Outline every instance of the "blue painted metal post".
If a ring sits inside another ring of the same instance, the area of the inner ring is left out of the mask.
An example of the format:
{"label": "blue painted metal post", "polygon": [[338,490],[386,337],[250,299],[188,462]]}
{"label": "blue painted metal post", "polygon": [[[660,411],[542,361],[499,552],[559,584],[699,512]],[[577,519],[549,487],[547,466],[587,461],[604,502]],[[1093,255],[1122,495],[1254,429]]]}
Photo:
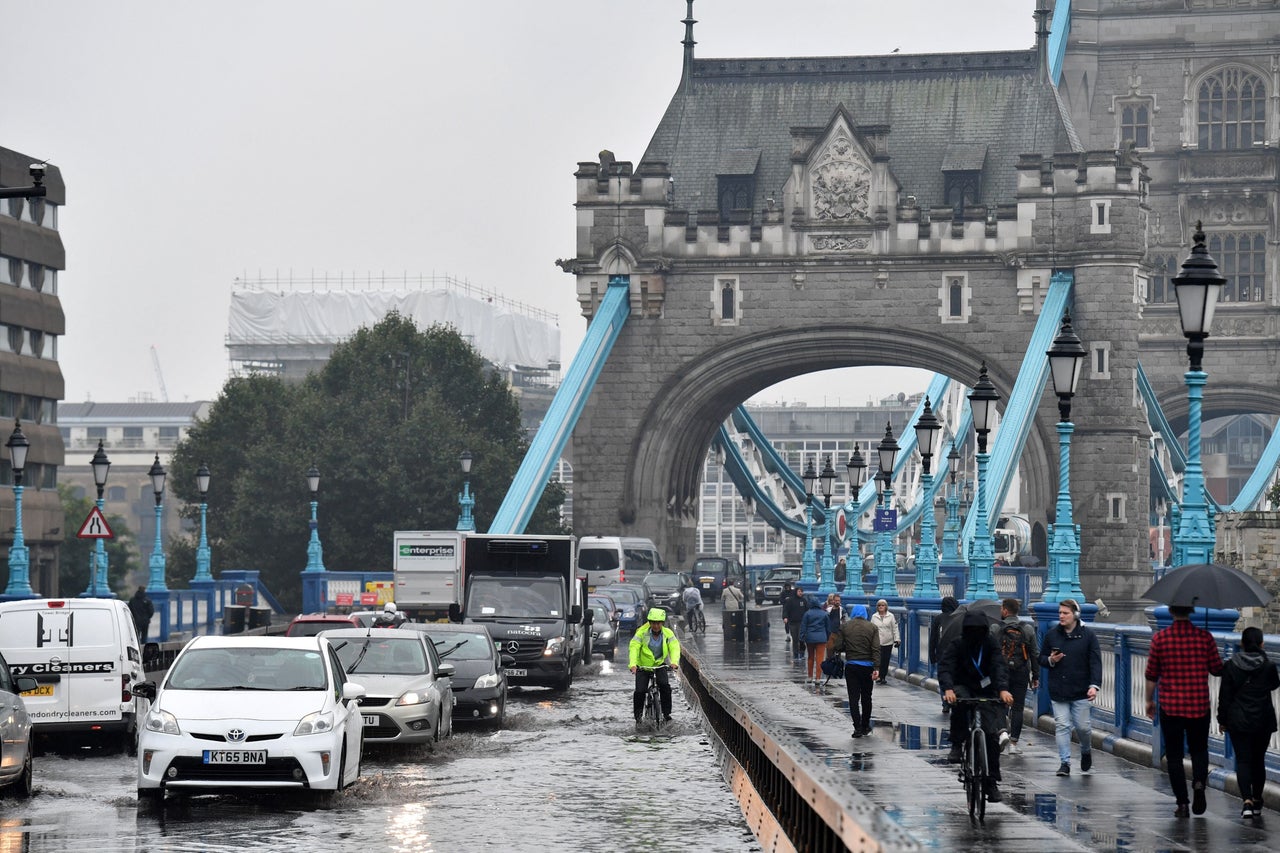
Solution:
{"label": "blue painted metal post", "polygon": [[1075,426],[1070,422],[1060,422],[1056,425],[1059,436],[1059,468],[1060,484],[1055,513],[1055,522],[1051,527],[1051,543],[1049,549],[1049,574],[1043,600],[1057,602],[1067,598],[1083,601],[1084,595],[1080,582],[1079,565],[1081,552],[1079,544],[1079,526],[1073,522],[1073,508],[1070,490],[1070,437]]}
{"label": "blue painted metal post", "polygon": [[[937,582],[938,562],[938,551],[935,539],[935,523],[933,507],[929,505],[921,515],[920,530],[921,540],[915,556],[916,564],[916,574],[914,598],[940,598],[940,590]],[[930,494],[932,484],[932,474],[926,472],[921,475],[921,494]]]}
{"label": "blue painted metal post", "polygon": [[15,427],[6,445],[10,452],[14,484],[13,489],[15,501],[15,520],[14,539],[8,554],[9,579],[3,595],[4,599],[29,598],[38,597],[30,585],[28,549],[25,545],[22,509],[23,479],[25,460],[29,447],[29,441],[21,431],[20,422],[15,419]]}
{"label": "blue painted metal post", "polygon": [[[897,596],[898,592],[896,581],[896,556],[894,548],[895,531],[892,524],[882,523],[877,527],[875,545],[875,562],[877,577],[876,594],[881,597]],[[883,485],[882,494],[883,509],[892,511],[893,492],[891,480],[887,477],[881,480]]]}
{"label": "blue painted metal post", "polygon": [[816,561],[814,549],[812,512],[813,496],[807,494],[806,505],[806,527],[807,531],[804,550],[802,556],[800,583],[812,585],[817,583]]}
{"label": "blue painted metal post", "polygon": [[994,549],[989,527],[989,522],[985,496],[988,464],[987,441],[999,396],[989,378],[986,366],[983,362],[978,380],[969,396],[977,438],[976,528],[969,559],[970,575],[966,598],[971,600],[995,598],[997,594],[994,582]]}
{"label": "blue painted metal post", "polygon": [[461,507],[462,511],[458,518],[456,530],[467,532],[474,532],[476,529],[474,519],[472,512],[475,502],[469,490],[469,480],[464,481],[464,489],[458,496],[458,500]]}
{"label": "blue painted metal post", "polygon": [[[108,583],[107,560],[103,538],[96,538],[88,586],[80,597],[106,597],[112,595]],[[97,496],[95,505],[100,515],[104,507],[103,493],[111,464],[104,450],[104,443],[100,439],[98,447],[91,461]]]}
{"label": "blue painted metal post", "polygon": [[827,456],[824,467],[819,476],[823,501],[823,524],[822,533],[823,551],[821,563],[821,573],[818,585],[818,593],[824,597],[835,592],[834,569],[835,563],[833,535],[833,513],[831,507],[831,497],[836,476],[831,463],[831,457]]}
{"label": "blue painted metal post", "polygon": [[954,444],[948,457],[950,463],[949,478],[945,502],[946,509],[943,529],[941,562],[952,566],[963,561],[959,548],[961,524],[959,510],[959,494],[960,488],[956,480],[958,462],[960,458]]}
{"label": "blue painted metal post", "polygon": [[151,593],[167,590],[165,575],[166,567],[166,560],[162,548],[162,518],[163,508],[161,497],[157,495],[155,510],[155,521],[156,529],[152,552],[149,562],[149,579],[147,589]]}
{"label": "blue painted metal post", "polygon": [[323,562],[323,551],[318,531],[318,519],[317,515],[318,505],[317,497],[320,475],[318,468],[313,464],[306,475],[311,496],[310,507],[310,538],[308,548],[308,558],[305,571],[310,572],[322,572],[326,570]]}
{"label": "blue painted metal post", "polygon": [[196,571],[192,580],[193,584],[208,582],[213,580],[211,573],[211,553],[208,545],[206,531],[207,509],[207,494],[210,477],[210,472],[206,464],[202,462],[197,472],[197,482],[200,498],[200,531],[196,556]]}

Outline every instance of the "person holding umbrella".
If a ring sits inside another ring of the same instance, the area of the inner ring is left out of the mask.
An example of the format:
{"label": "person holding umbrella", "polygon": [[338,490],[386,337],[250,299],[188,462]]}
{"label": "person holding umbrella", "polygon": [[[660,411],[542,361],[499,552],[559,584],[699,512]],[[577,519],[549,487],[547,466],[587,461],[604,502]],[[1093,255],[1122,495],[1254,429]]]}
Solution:
{"label": "person holding umbrella", "polygon": [[1243,802],[1241,816],[1247,819],[1262,817],[1263,791],[1266,781],[1265,757],[1271,736],[1277,729],[1277,717],[1271,695],[1280,685],[1280,674],[1263,649],[1263,633],[1258,627],[1247,627],[1242,634],[1240,651],[1229,659],[1224,666],[1218,700],[1218,721],[1221,728],[1228,733],[1235,756],[1237,780]]}
{"label": "person holding umbrella", "polygon": [[1190,618],[1194,608],[1186,605],[1169,605],[1172,625],[1153,634],[1146,667],[1146,714],[1155,721],[1158,695],[1159,723],[1163,734],[1169,779],[1176,798],[1175,817],[1188,817],[1186,776],[1183,765],[1184,740],[1192,762],[1193,797],[1190,811],[1198,816],[1206,811],[1205,789],[1208,775],[1208,740],[1210,721],[1208,676],[1222,674],[1223,664],[1215,640],[1209,632],[1193,625]]}

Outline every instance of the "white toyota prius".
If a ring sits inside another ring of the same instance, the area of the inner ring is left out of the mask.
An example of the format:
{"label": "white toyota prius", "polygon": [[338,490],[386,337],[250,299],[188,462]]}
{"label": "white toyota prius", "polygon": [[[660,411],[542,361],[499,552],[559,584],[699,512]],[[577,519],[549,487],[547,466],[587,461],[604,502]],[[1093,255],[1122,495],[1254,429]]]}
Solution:
{"label": "white toyota prius", "polygon": [[361,685],[348,682],[344,670],[329,641],[321,637],[240,637],[200,636],[192,639],[178,654],[159,688],[152,681],[135,684],[133,693],[152,700],[138,739],[138,805],[162,804],[166,793],[208,793],[254,788],[280,788],[312,791],[318,803],[325,804],[360,775],[363,723],[358,701],[365,691]]}

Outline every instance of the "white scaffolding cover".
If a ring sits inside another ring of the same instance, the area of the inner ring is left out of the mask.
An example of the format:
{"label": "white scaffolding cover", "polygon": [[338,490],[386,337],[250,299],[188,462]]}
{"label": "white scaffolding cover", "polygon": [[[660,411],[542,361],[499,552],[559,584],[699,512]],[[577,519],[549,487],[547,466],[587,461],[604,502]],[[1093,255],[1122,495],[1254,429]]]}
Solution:
{"label": "white scaffolding cover", "polygon": [[512,365],[542,369],[560,362],[560,333],[557,327],[496,301],[491,302],[446,290],[400,292],[331,292],[309,291],[282,292],[246,291],[232,292],[229,319],[228,346],[233,358],[245,350],[294,345],[333,345],[348,338],[361,327],[377,325],[392,309],[413,320],[422,330],[436,324],[453,326],[491,363],[504,367]]}

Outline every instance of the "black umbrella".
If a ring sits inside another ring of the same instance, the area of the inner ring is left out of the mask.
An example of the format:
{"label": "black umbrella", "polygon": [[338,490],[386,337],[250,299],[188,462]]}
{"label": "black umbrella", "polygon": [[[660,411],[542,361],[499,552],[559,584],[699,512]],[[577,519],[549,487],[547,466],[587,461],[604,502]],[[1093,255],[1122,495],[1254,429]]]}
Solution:
{"label": "black umbrella", "polygon": [[960,605],[952,614],[945,614],[939,618],[943,619],[943,625],[939,637],[939,649],[943,649],[951,642],[960,637],[963,629],[964,616],[969,613],[978,613],[986,617],[990,625],[998,624],[1001,620],[1001,601],[994,599],[980,599]]}
{"label": "black umbrella", "polygon": [[1142,597],[1169,605],[1221,609],[1249,606],[1265,606],[1273,596],[1251,576],[1230,566],[1212,563],[1183,565],[1172,569],[1144,593]]}

